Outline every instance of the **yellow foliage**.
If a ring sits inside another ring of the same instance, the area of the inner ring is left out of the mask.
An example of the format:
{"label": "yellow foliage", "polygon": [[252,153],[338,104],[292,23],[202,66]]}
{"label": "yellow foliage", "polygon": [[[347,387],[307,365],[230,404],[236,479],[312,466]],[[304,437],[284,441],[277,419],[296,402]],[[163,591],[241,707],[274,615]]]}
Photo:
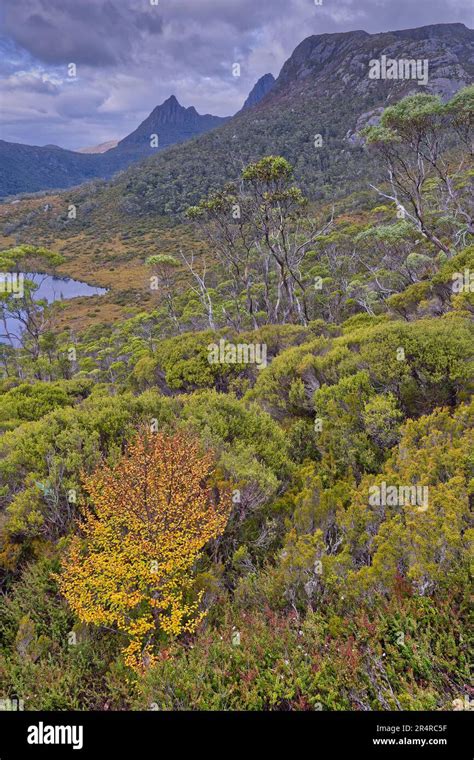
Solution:
{"label": "yellow foliage", "polygon": [[127,635],[129,643],[124,652],[126,663],[138,671],[154,662],[153,648],[154,638],[159,631],[171,635],[194,631],[205,613],[199,610],[202,593],[193,593],[192,569],[204,546],[224,531],[231,508],[231,493],[218,491],[209,484],[215,462],[212,452],[202,453],[199,443],[180,434],[170,435],[142,433],[115,467],[104,465],[91,476],[84,478],[84,486],[95,507],[86,511],[83,539],[75,535],[71,541],[59,581],[60,588],[72,609],[84,623],[115,627]]}

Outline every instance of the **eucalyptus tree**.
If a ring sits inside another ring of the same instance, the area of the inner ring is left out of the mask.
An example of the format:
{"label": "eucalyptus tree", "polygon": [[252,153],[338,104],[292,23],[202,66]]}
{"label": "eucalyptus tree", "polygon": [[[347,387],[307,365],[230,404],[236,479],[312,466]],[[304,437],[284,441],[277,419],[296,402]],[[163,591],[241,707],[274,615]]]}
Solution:
{"label": "eucalyptus tree", "polygon": [[320,228],[315,220],[309,216],[307,200],[293,181],[293,169],[286,159],[276,156],[268,156],[244,169],[239,183],[227,185],[222,191],[213,194],[188,210],[188,217],[196,222],[221,263],[231,277],[231,288],[238,326],[242,324],[246,313],[252,326],[256,327],[260,322],[273,323],[298,322],[306,325],[311,320],[309,290],[311,284],[304,271],[303,266],[306,254],[314,245],[317,238],[325,234],[332,224],[332,217]]}
{"label": "eucalyptus tree", "polygon": [[0,252],[0,340],[7,343],[12,350],[19,348],[33,360],[37,360],[41,352],[42,340],[50,330],[52,325],[52,316],[46,300],[35,298],[35,294],[40,286],[41,274],[25,274],[31,272],[42,272],[46,269],[50,271],[63,262],[64,258],[59,254],[44,248],[30,245],[21,245]]}
{"label": "eucalyptus tree", "polygon": [[410,95],[384,111],[379,125],[367,127],[362,133],[368,145],[382,156],[388,170],[389,189],[385,191],[376,187],[377,192],[395,203],[402,217],[410,221],[421,234],[440,251],[451,258],[453,247],[466,245],[467,237],[474,233],[474,210],[472,180],[472,147],[474,116],[474,87],[470,86],[457,93],[449,103],[443,104],[438,96],[426,94]]}

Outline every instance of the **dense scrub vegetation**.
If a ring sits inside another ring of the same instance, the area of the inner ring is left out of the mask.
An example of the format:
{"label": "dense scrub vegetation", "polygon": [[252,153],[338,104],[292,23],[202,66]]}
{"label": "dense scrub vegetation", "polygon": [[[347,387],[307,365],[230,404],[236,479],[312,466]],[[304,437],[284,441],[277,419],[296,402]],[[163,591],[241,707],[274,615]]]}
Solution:
{"label": "dense scrub vegetation", "polygon": [[[471,167],[465,135],[472,129],[472,90],[467,89],[445,107],[429,96],[410,97],[385,112],[380,126],[368,131],[368,149],[380,152],[392,172],[392,185],[378,184],[384,202],[356,215],[309,208],[286,160],[273,155],[247,166],[241,181],[209,195],[188,212],[214,256],[206,262],[187,253],[147,257],[148,272],[160,295],[156,309],[136,314],[115,327],[98,324],[81,334],[56,329],[56,308],[37,302],[27,282],[21,303],[9,293],[0,293],[4,319],[21,311],[29,327],[19,345],[1,344],[0,479],[0,678],[3,693],[24,699],[26,709],[267,709],[290,710],[449,709],[468,693],[469,640],[467,630],[473,447],[472,356],[473,269]],[[19,246],[2,253],[1,268],[20,271],[25,261],[55,265],[55,254],[44,248]],[[265,346],[265,363],[238,359],[210,362],[210,346]],[[402,172],[411,165],[423,174],[411,185]]]}

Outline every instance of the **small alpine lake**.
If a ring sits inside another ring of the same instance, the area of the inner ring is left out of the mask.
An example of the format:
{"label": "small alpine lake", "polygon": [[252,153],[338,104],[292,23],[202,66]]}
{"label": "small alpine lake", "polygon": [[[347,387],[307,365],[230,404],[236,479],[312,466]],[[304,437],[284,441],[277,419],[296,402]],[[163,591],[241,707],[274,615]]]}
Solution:
{"label": "small alpine lake", "polygon": [[[0,293],[9,292],[16,294],[21,301],[23,279],[34,283],[37,287],[32,298],[36,301],[44,300],[49,304],[59,301],[66,300],[78,297],[87,297],[104,295],[108,289],[90,285],[84,282],[68,277],[38,273],[25,272],[9,278],[0,272]],[[14,343],[18,344],[20,335],[24,328],[20,319],[10,314],[0,321],[0,343],[10,342],[6,334],[6,329],[12,338]],[[0,317],[1,315],[1,301],[0,303]]]}

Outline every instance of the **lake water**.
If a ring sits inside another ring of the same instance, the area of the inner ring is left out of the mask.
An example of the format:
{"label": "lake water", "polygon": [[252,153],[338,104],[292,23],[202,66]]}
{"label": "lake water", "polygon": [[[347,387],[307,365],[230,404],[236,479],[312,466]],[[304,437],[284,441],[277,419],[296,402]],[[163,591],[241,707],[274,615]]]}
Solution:
{"label": "lake water", "polygon": [[[106,294],[107,289],[89,285],[83,282],[75,280],[71,278],[35,273],[24,273],[25,279],[33,281],[38,287],[34,294],[34,300],[45,300],[49,303],[79,297],[87,297]],[[18,338],[22,330],[21,322],[14,318],[10,317],[6,319],[8,331]],[[0,342],[4,343],[8,342],[4,335],[5,331],[3,322],[0,322]],[[18,343],[18,339],[13,342]]]}

